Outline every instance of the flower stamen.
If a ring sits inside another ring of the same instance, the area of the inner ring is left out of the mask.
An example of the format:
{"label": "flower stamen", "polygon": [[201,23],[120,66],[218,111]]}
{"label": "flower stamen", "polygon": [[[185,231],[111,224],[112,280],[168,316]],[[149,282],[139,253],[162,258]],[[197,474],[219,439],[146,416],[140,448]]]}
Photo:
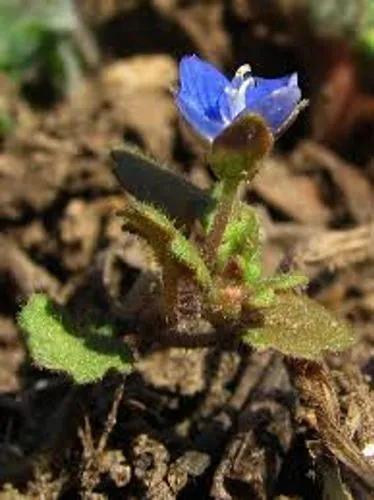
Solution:
{"label": "flower stamen", "polygon": [[246,105],[246,93],[248,88],[255,86],[255,81],[251,74],[251,68],[249,64],[243,64],[236,72],[234,77],[228,86],[225,87],[224,91],[228,98],[228,113],[222,113],[222,117],[225,123],[229,124],[239,113],[245,109]]}

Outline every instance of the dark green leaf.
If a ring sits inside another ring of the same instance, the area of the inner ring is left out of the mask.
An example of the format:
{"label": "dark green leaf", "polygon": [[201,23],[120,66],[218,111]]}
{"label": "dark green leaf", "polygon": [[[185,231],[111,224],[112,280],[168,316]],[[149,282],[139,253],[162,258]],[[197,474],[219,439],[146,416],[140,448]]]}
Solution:
{"label": "dark green leaf", "polygon": [[165,168],[161,167],[153,160],[148,158],[135,148],[128,147],[124,149],[112,151],[112,157],[115,163],[114,172],[123,188],[139,200],[159,207],[181,224],[188,224],[201,217],[212,207],[214,202],[208,194]]}

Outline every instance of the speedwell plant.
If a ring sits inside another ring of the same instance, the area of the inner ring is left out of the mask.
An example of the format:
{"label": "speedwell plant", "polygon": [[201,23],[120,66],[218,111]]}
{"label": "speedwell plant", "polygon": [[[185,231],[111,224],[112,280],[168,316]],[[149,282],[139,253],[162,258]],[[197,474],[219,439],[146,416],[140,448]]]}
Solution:
{"label": "speedwell plant", "polygon": [[[250,183],[273,146],[274,142],[290,125],[305,105],[296,74],[274,79],[255,77],[248,65],[241,66],[230,81],[210,64],[193,55],[182,58],[179,69],[180,79],[178,90],[174,94],[176,104],[183,118],[206,145],[206,158],[217,180],[211,194],[201,191],[163,169],[140,153],[127,148],[114,152],[117,175],[129,193],[124,212],[124,229],[138,235],[148,243],[159,266],[162,284],[162,328],[165,344],[187,347],[244,342],[258,349],[272,348],[294,359],[318,360],[326,350],[339,351],[353,343],[352,333],[344,323],[331,316],[329,312],[301,292],[308,280],[299,273],[279,273],[270,277],[264,275],[262,267],[262,248],[259,222],[255,210],[238,198],[241,185]],[[20,314],[20,322],[25,332],[30,352],[36,363],[51,369],[67,372],[78,383],[92,382],[102,377],[110,367],[124,372],[132,368],[131,353],[115,339],[91,330],[77,332],[70,324],[55,313],[45,296],[33,296]],[[200,232],[192,239],[188,229],[195,218],[200,220]]]}

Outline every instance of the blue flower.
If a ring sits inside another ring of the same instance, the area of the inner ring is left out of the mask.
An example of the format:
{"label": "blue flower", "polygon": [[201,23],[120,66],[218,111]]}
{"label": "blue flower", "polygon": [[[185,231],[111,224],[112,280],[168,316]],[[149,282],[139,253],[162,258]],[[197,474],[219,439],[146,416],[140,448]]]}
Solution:
{"label": "blue flower", "polygon": [[231,82],[213,66],[196,56],[196,55],[182,57],[179,68],[180,78],[180,87],[175,96],[177,105],[182,115],[197,132],[211,142],[242,113],[252,113],[260,115],[266,122],[276,138],[290,123],[302,108],[305,101],[300,102],[301,98],[301,91],[299,87],[296,73],[276,79],[268,79],[252,76],[250,65],[244,65],[239,68]]}

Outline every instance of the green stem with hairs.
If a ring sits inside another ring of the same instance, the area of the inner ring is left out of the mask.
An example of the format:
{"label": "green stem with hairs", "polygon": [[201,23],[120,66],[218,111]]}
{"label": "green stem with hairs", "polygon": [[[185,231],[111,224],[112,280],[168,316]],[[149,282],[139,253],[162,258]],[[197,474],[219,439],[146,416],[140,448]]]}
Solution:
{"label": "green stem with hairs", "polygon": [[211,228],[206,239],[204,249],[207,264],[210,269],[214,269],[217,259],[217,251],[221,243],[226,227],[231,215],[235,202],[237,201],[238,189],[240,182],[240,178],[236,179],[222,179],[222,188],[216,211]]}

